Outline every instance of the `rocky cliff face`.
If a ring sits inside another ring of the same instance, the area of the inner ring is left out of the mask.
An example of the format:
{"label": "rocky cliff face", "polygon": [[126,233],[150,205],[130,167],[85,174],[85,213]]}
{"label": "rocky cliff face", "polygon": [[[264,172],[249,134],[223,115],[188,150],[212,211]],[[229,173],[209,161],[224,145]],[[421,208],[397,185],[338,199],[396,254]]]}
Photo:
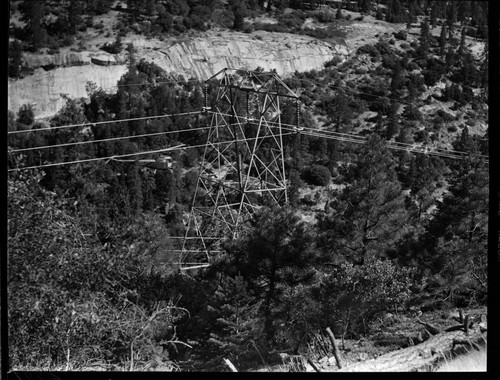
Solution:
{"label": "rocky cliff face", "polygon": [[[203,36],[165,41],[140,38],[130,40],[137,49],[137,58],[143,58],[158,65],[168,72],[182,75],[186,78],[207,79],[226,67],[252,70],[260,67],[266,71],[275,69],[279,75],[285,77],[296,71],[302,72],[322,68],[324,64],[335,56],[346,57],[349,53],[344,45],[334,45],[305,36],[263,32],[259,31],[251,34],[223,32],[213,32]],[[25,55],[25,61],[35,70],[34,74],[20,80],[9,80],[9,109],[15,113],[22,104],[34,104],[36,117],[46,117],[55,114],[65,103],[64,97],[78,98],[87,96],[85,88],[88,81],[94,82],[106,91],[115,91],[117,81],[126,71],[125,54],[114,56],[106,53],[86,51],[88,52],[70,52],[54,55]]]}

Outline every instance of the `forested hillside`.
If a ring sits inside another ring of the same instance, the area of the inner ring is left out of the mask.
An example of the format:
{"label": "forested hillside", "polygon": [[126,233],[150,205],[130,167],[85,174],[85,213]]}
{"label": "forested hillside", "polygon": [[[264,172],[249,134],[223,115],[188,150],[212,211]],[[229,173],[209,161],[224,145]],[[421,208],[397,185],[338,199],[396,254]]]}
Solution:
{"label": "forested hillside", "polygon": [[[95,15],[117,12],[122,25],[115,42],[101,47],[107,51],[127,51],[127,71],[117,83],[117,93],[108,93],[89,81],[87,99],[67,99],[66,106],[49,120],[36,120],[30,103],[8,113],[8,297],[10,365],[17,370],[102,370],[227,371],[223,358],[229,359],[240,371],[272,367],[286,371],[279,353],[315,358],[320,355],[315,336],[330,326],[349,361],[361,360],[350,356],[349,343],[373,340],[377,333],[420,331],[413,317],[445,315],[458,309],[482,309],[487,303],[488,157],[488,106],[487,1],[388,0],[336,2],[310,1],[210,0],[46,1],[11,1],[25,26],[10,27],[9,76],[15,78],[28,74],[21,58],[23,52],[60,48],[86,31]],[[356,20],[371,19],[407,25],[404,31],[378,34],[376,43],[363,44],[344,61],[334,58],[321,70],[297,72],[283,80],[300,98],[298,113],[294,101],[283,101],[281,122],[301,127],[284,138],[289,203],[284,208],[261,206],[239,237],[225,243],[210,267],[195,271],[180,270],[177,237],[184,236],[211,118],[202,108],[215,104],[219,82],[181,78],[138,56],[133,44],[122,45],[120,37],[132,31],[148,36],[175,34],[189,39],[189,32],[216,28],[251,32],[258,30],[307,34],[325,40],[339,38]],[[353,134],[364,139],[362,144],[344,141]],[[364,355],[377,357],[381,353],[373,349]]]}

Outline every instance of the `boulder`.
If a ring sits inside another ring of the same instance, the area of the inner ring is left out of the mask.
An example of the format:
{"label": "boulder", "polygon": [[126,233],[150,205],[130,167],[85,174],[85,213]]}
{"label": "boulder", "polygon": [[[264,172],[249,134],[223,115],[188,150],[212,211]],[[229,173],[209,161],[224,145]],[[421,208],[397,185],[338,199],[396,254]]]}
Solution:
{"label": "boulder", "polygon": [[109,54],[99,54],[99,55],[91,57],[91,63],[102,66],[106,66],[113,65],[117,63],[115,57]]}

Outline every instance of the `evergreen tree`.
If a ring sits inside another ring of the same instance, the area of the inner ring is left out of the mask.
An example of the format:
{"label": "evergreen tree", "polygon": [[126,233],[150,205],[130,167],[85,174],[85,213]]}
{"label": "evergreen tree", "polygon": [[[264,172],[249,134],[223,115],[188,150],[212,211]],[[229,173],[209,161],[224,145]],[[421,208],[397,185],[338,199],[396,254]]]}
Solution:
{"label": "evergreen tree", "polygon": [[399,241],[407,226],[407,216],[400,184],[396,176],[395,163],[391,154],[377,135],[371,135],[363,146],[354,165],[350,165],[344,175],[346,180],[350,184],[344,189],[330,194],[330,206],[333,211],[328,215],[320,217],[318,224],[321,232],[320,242],[325,254],[332,260],[346,260],[353,263],[362,265],[367,257],[381,257]]}
{"label": "evergreen tree", "polygon": [[209,307],[215,314],[216,318],[216,322],[210,335],[209,342],[213,343],[216,347],[220,351],[224,358],[228,358],[235,364],[238,369],[245,369],[250,352],[254,350],[253,344],[258,343],[261,338],[263,325],[262,319],[259,315],[259,309],[262,303],[255,296],[244,279],[242,275],[237,275],[233,278],[228,276],[223,276],[215,292],[212,303]]}
{"label": "evergreen tree", "polygon": [[402,66],[399,61],[395,66],[392,76],[390,84],[391,96],[391,98],[399,98],[399,92],[401,89],[403,85],[404,75],[404,71]]}
{"label": "evergreen tree", "polygon": [[418,55],[425,56],[428,54],[430,48],[431,38],[430,30],[429,25],[427,19],[424,19],[421,23],[421,29],[420,34],[418,51]]}
{"label": "evergreen tree", "polygon": [[440,55],[443,59],[445,57],[446,47],[447,38],[446,37],[446,29],[444,24],[443,26],[442,24],[441,29],[439,40]]}
{"label": "evergreen tree", "polygon": [[336,19],[341,19],[343,18],[342,13],[342,2],[339,2],[337,8],[336,15]]}
{"label": "evergreen tree", "polygon": [[442,171],[435,159],[431,159],[428,155],[424,154],[411,155],[411,158],[407,172],[402,175],[403,179],[402,180],[406,188],[410,189],[410,194],[414,207],[414,217],[417,223],[421,221],[431,206],[435,204],[436,201],[433,195],[437,182],[442,175]]}
{"label": "evergreen tree", "polygon": [[436,215],[426,227],[426,234],[423,240],[423,250],[420,256],[422,261],[432,272],[437,274],[436,291],[441,292],[446,291],[451,300],[457,295],[468,298],[469,303],[474,298],[485,303],[486,291],[486,268],[488,225],[488,201],[489,179],[487,166],[476,150],[467,158],[463,160],[457,160],[454,175],[450,182],[449,192],[438,205]]}
{"label": "evergreen tree", "polygon": [[[242,0],[230,0],[229,4],[234,16],[233,27],[233,29],[237,30],[241,30],[243,27],[244,21],[244,17],[246,17],[247,13],[247,8],[245,2]],[[268,7],[270,7],[271,1],[268,1]]]}
{"label": "evergreen tree", "polygon": [[22,60],[23,56],[22,51],[22,46],[18,40],[14,40],[13,42],[9,43],[8,66],[8,76],[12,78],[17,78],[21,76],[22,68]]}
{"label": "evergreen tree", "polygon": [[463,27],[461,33],[461,37],[459,46],[458,51],[458,55],[461,56],[465,53],[467,48],[466,45],[466,27]]}
{"label": "evergreen tree", "polygon": [[33,106],[30,104],[24,104],[19,108],[18,113],[17,122],[21,124],[23,124],[27,126],[31,126],[34,122],[35,121],[34,112]]}
{"label": "evergreen tree", "polygon": [[45,4],[41,1],[24,1],[19,5],[19,9],[22,14],[22,21],[26,22],[26,27],[33,51],[36,51],[45,45],[47,38],[47,32],[42,23],[42,19],[45,15]]}
{"label": "evergreen tree", "polygon": [[459,21],[460,22],[462,26],[464,26],[467,20],[468,19],[466,18],[471,16],[471,1],[459,1],[457,7],[457,21]]}
{"label": "evergreen tree", "polygon": [[439,4],[436,2],[434,2],[431,8],[430,16],[430,20],[431,28],[434,29],[437,25],[437,20],[438,10]]}
{"label": "evergreen tree", "polygon": [[454,25],[457,21],[457,2],[455,1],[451,1],[447,3],[448,8],[446,23],[449,28],[450,32],[454,29]]}
{"label": "evergreen tree", "polygon": [[240,238],[228,246],[227,250],[232,264],[235,268],[255,289],[260,291],[255,294],[263,300],[262,313],[264,320],[264,332],[268,342],[272,342],[279,327],[279,321],[275,318],[281,307],[283,287],[295,286],[311,279],[311,273],[312,260],[314,256],[312,235],[301,219],[288,208],[281,209],[264,209],[254,216],[246,233]]}
{"label": "evergreen tree", "polygon": [[405,17],[403,10],[403,9],[399,0],[389,0],[387,10],[386,16],[385,20],[388,22],[395,23],[399,23],[403,21],[404,21]]}
{"label": "evergreen tree", "polygon": [[358,0],[358,5],[360,12],[367,14],[369,14],[371,10],[372,6],[372,1],[370,0]]}
{"label": "evergreen tree", "polygon": [[85,8],[85,4],[82,0],[73,1],[69,2],[67,6],[68,22],[69,31],[72,35],[76,34],[78,29],[83,22],[82,16],[84,13]]}

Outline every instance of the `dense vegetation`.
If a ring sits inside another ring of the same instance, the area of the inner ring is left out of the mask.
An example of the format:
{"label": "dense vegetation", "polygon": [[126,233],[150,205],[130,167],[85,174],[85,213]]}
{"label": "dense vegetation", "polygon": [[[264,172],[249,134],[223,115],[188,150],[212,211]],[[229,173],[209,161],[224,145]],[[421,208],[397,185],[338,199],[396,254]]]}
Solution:
{"label": "dense vegetation", "polygon": [[[9,154],[9,169],[74,161],[79,163],[8,172],[9,322],[11,365],[25,369],[80,369],[95,365],[118,369],[222,369],[222,358],[229,358],[240,370],[274,362],[277,352],[307,352],[309,335],[330,326],[340,338],[367,336],[380,313],[417,307],[425,310],[486,304],[486,269],[488,206],[487,136],[469,133],[477,120],[486,120],[487,55],[478,61],[464,42],[472,27],[476,37],[482,37],[486,10],[481,2],[448,2],[446,7],[437,2],[389,0],[386,7],[375,11],[375,1],[357,1],[357,9],[392,22],[407,22],[406,16],[426,15],[418,42],[404,45],[405,33],[380,38],[378,43],[362,47],[346,62],[330,61],[322,71],[299,73],[285,80],[290,87],[301,89],[301,122],[305,127],[366,134],[368,142],[362,146],[298,134],[285,140],[291,206],[283,208],[262,207],[241,237],[224,246],[224,254],[206,271],[186,273],[164,264],[178,259],[169,236],[182,236],[195,186],[202,147],[168,152],[173,166],[141,164],[140,160],[89,160],[155,150],[179,144],[199,146],[206,141],[206,131],[193,129],[211,124],[208,116],[201,114],[106,123],[102,122],[198,111],[204,106],[204,90],[211,105],[216,97],[216,83],[204,84],[171,76],[154,64],[136,58],[133,45],[127,45],[128,72],[120,79],[117,94],[108,94],[92,83],[88,83],[88,101],[68,99],[65,107],[47,123],[36,120],[29,104],[9,114],[8,131],[32,131],[9,135],[8,149],[27,150]],[[304,12],[301,1],[267,1],[230,1],[223,7],[216,1],[128,1],[123,26],[148,23],[151,33],[180,33],[193,28],[202,30],[224,19],[232,29],[244,27],[246,12],[277,12],[288,6]],[[20,43],[12,43],[11,49],[22,49],[21,44],[34,50],[61,41],[87,26],[93,15],[110,11],[113,1],[64,2],[53,26],[41,21],[54,2],[25,1],[17,4],[27,22],[25,29],[15,31]],[[453,136],[453,149],[468,153],[462,160],[388,149],[387,140],[431,146],[446,134]],[[293,104],[284,103],[283,122],[294,124]],[[444,31],[438,40],[428,32],[439,22]],[[426,92],[438,82],[446,83],[440,94]],[[8,63],[20,69],[14,53]],[[420,108],[434,104],[434,111],[420,112]],[[313,224],[300,217],[313,214]],[[74,128],[53,127],[95,123]],[[56,148],[31,149],[56,144]],[[363,114],[372,115],[369,120],[358,117]],[[303,197],[299,190],[312,190]]]}

